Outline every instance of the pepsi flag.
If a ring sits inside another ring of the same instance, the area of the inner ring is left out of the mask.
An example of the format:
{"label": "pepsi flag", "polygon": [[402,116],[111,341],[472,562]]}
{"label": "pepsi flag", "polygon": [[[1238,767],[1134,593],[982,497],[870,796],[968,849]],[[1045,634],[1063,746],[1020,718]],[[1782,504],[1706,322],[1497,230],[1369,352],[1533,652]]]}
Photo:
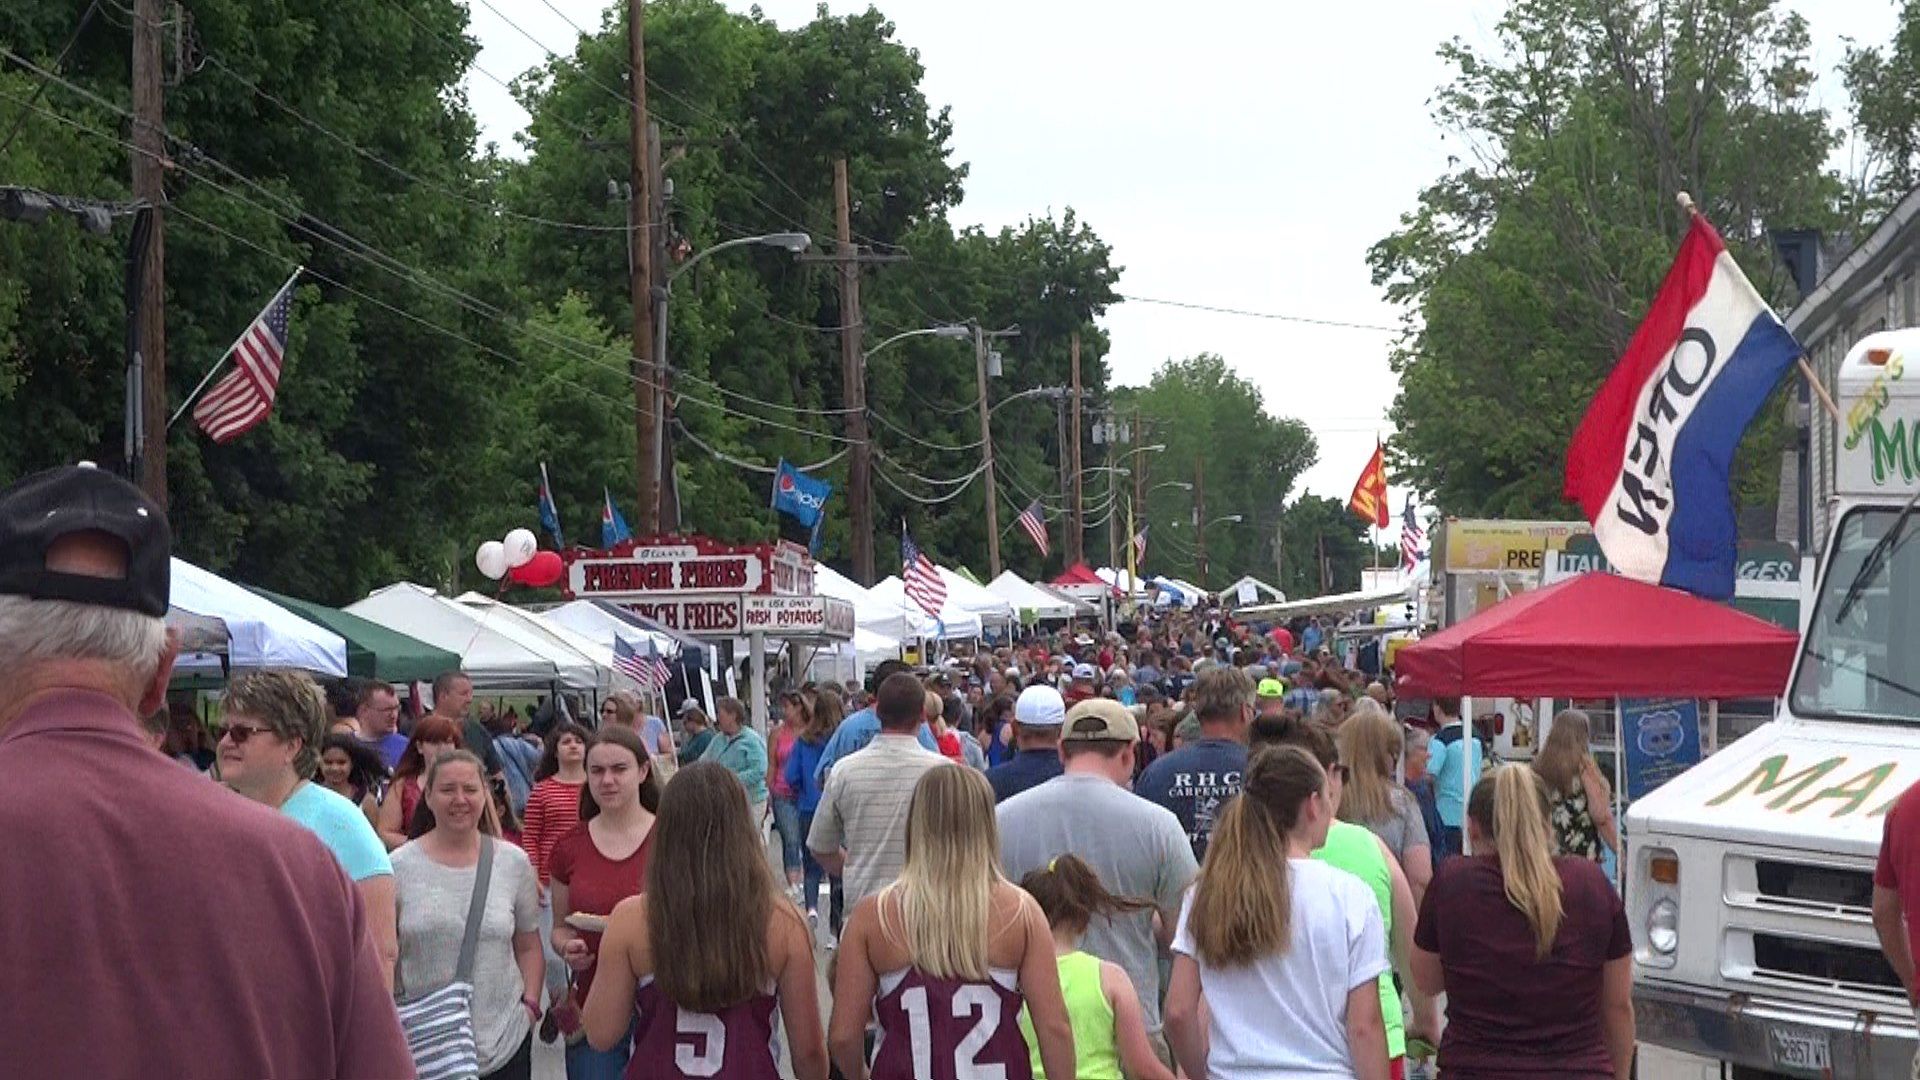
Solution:
{"label": "pepsi flag", "polygon": [[619,543],[632,539],[632,532],[615,505],[611,502],[610,491],[603,488],[602,542],[604,548],[610,548]]}
{"label": "pepsi flag", "polygon": [[823,516],[825,503],[832,491],[832,482],[809,477],[782,459],[775,473],[770,506],[774,509],[792,516],[804,526],[816,530]]}
{"label": "pepsi flag", "polygon": [[1744,430],[1802,349],[1748,281],[1710,224],[1696,216],[1666,279],[1626,351],[1590,405],[1569,446],[1563,492],[1582,507],[1608,560],[1624,576],[1683,589],[1711,599],[1728,599],[1734,590],[1737,535],[1729,472],[1731,460]]}

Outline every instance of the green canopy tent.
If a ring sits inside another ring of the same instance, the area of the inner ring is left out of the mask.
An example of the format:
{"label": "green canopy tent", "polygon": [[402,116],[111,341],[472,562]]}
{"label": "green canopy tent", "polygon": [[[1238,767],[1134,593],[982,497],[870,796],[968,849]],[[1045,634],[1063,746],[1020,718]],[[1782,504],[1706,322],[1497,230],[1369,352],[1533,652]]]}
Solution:
{"label": "green canopy tent", "polygon": [[348,675],[401,683],[430,680],[443,672],[460,669],[461,661],[458,655],[350,613],[308,601],[293,598],[255,587],[254,592],[308,620],[336,633],[346,640]]}

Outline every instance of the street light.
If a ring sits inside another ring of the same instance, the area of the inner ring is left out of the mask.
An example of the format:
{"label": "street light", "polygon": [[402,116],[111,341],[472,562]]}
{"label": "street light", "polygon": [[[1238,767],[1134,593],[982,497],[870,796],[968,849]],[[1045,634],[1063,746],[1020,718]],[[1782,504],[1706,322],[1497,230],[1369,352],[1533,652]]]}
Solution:
{"label": "street light", "polygon": [[1181,481],[1164,481],[1149,488],[1146,494],[1149,495],[1164,488],[1177,488],[1185,491],[1192,492],[1194,488],[1193,483]]}
{"label": "street light", "polygon": [[970,338],[972,334],[971,328],[963,325],[942,325],[903,332],[884,340],[863,354],[863,359],[869,359],[880,351],[897,342],[918,336],[930,336],[948,339],[963,339]]}
{"label": "street light", "polygon": [[1218,517],[1196,525],[1196,563],[1201,585],[1206,587],[1208,574],[1208,562],[1205,538],[1207,528],[1220,523],[1237,523],[1244,520],[1242,515],[1237,513]]}

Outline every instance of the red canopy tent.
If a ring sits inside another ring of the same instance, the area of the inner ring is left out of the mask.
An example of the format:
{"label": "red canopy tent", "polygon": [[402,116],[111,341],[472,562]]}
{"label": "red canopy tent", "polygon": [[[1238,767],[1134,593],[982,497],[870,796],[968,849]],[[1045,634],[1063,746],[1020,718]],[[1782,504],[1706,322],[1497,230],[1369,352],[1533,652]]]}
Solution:
{"label": "red canopy tent", "polygon": [[1786,685],[1798,650],[1797,635],[1734,609],[1680,591],[1604,573],[1591,573],[1517,596],[1399,651],[1395,663],[1399,689],[1413,695],[1602,698],[1670,695],[1714,699],[1779,696]]}
{"label": "red canopy tent", "polygon": [[1083,562],[1077,562],[1065,568],[1061,574],[1049,583],[1055,586],[1083,586],[1110,587],[1096,573]]}

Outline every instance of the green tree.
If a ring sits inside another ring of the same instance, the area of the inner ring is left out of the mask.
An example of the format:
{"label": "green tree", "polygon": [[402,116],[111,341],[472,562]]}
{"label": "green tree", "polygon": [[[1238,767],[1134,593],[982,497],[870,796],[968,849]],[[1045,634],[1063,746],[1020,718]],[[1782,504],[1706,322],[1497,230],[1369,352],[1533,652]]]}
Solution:
{"label": "green tree", "polygon": [[[1778,303],[1788,299],[1789,280],[1767,262],[1767,228],[1834,224],[1841,183],[1822,166],[1835,141],[1824,112],[1811,101],[1807,25],[1772,0],[1713,0],[1671,5],[1623,5],[1607,0],[1517,0],[1498,26],[1498,50],[1485,55],[1456,40],[1440,50],[1456,73],[1436,99],[1436,119],[1473,152],[1422,193],[1417,208],[1369,254],[1377,285],[1408,308],[1407,333],[1392,359],[1402,385],[1390,413],[1400,433],[1389,446],[1390,470],[1455,515],[1561,517],[1571,511],[1560,495],[1565,446],[1593,393],[1622,352],[1670,263],[1685,221],[1674,194],[1686,189],[1740,257],[1757,287]],[[1739,498],[1771,499],[1780,445],[1780,411],[1768,408],[1750,433],[1736,477]]]}
{"label": "green tree", "polygon": [[[1374,565],[1374,551],[1369,541],[1367,525],[1351,512],[1342,499],[1304,495],[1286,508],[1281,521],[1282,541],[1281,581],[1275,582],[1290,599],[1302,599],[1320,595],[1356,591],[1361,587],[1362,571]],[[1391,566],[1399,554],[1381,552],[1382,566]]]}
{"label": "green tree", "polygon": [[1902,5],[1896,31],[1885,47],[1850,46],[1841,72],[1853,103],[1853,132],[1865,143],[1866,159],[1858,177],[1858,193],[1869,216],[1887,211],[1920,182],[1920,2],[1909,0]]}

